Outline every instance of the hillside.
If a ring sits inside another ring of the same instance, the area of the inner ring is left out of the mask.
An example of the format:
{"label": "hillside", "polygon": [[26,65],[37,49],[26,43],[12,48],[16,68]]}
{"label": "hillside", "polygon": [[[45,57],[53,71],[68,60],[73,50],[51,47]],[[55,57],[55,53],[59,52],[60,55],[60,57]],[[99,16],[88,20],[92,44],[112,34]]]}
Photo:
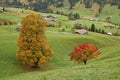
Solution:
{"label": "hillside", "polygon": [[27,10],[32,10],[40,12],[55,13],[58,11],[63,14],[67,15],[72,12],[73,13],[78,13],[81,17],[90,18],[96,18],[96,17],[100,19],[100,20],[104,20],[105,21],[108,16],[112,16],[111,21],[111,23],[118,24],[120,23],[120,21],[118,17],[120,17],[120,11],[119,6],[120,0],[101,0],[103,1],[97,0],[73,0],[75,1],[71,0],[56,0],[58,1],[54,0],[19,0],[21,1],[14,0],[4,1],[6,0],[2,0],[0,1],[1,7],[5,6],[5,8],[10,7],[18,7],[23,8]]}
{"label": "hillside", "polygon": [[[22,66],[17,61],[15,56],[17,48],[16,45],[16,40],[18,36],[19,32],[15,31],[15,30],[18,25],[4,25],[0,26],[0,60],[0,73],[1,71],[0,78],[2,80],[78,80],[76,79],[85,80],[110,80],[119,80],[120,78],[119,74],[120,70],[119,67],[120,67],[119,63],[120,65],[119,59],[120,61],[120,53],[119,55],[120,49],[119,50],[120,44],[120,39],[119,37],[111,36],[95,33],[89,32],[89,34],[88,35],[84,35],[72,34],[68,31],[64,32],[58,32],[58,28],[52,28],[50,27],[46,29],[46,35],[48,39],[48,40],[52,47],[54,51],[54,55],[49,63],[42,65],[41,65],[40,69],[35,69],[35,70],[28,67]],[[87,42],[92,43],[99,47],[102,52],[102,53],[99,57],[99,58],[88,61],[87,65],[79,64],[81,65],[75,64],[74,63],[74,62],[69,61],[69,54],[73,49],[76,45],[78,45],[82,43],[86,43]],[[55,14],[50,14],[57,16],[60,20],[65,19],[67,19],[66,16],[57,15]],[[22,16],[16,15],[16,19],[20,20],[19,19],[24,15],[20,15]],[[81,21],[85,23],[87,24],[90,24],[90,22],[86,20]],[[75,21],[70,21],[67,23],[72,23]],[[6,13],[6,15],[10,16],[11,14]],[[61,29],[64,28],[64,23],[61,28]],[[11,30],[11,31],[8,30],[12,29]],[[10,18],[13,19],[15,18]]]}
{"label": "hillside", "polygon": [[[94,32],[89,31],[87,35],[72,34],[71,29],[74,25],[76,23],[80,23],[86,25],[89,29],[94,22],[96,28],[110,32],[114,33],[118,31],[119,31],[120,34],[120,31],[115,28],[109,29],[110,28],[105,28],[104,25],[111,25],[115,27],[115,26],[117,26],[112,23],[106,22],[105,20],[107,16],[112,16],[111,21],[116,23],[120,23],[120,19],[118,14],[120,13],[119,9],[117,7],[119,6],[111,6],[110,4],[106,4],[103,9],[100,15],[96,17],[96,12],[98,12],[99,6],[97,3],[93,3],[93,6],[90,8],[85,8],[85,5],[78,2],[74,5],[73,9],[69,10],[70,5],[68,0],[64,0],[65,2],[64,1],[65,6],[59,7],[55,7],[54,5],[50,5],[49,9],[50,8],[54,10],[54,12],[52,13],[41,13],[42,15],[46,15],[55,16],[57,19],[57,24],[60,24],[60,27],[46,27],[46,33],[45,33],[48,40],[54,51],[54,55],[51,60],[51,61],[47,63],[40,66],[41,67],[36,69],[29,67],[25,65],[21,65],[16,59],[16,49],[17,51],[16,41],[20,32],[16,31],[16,27],[20,26],[20,21],[23,16],[31,12],[35,12],[28,9],[20,8],[16,8],[6,7],[6,12],[0,13],[0,19],[6,20],[9,21],[14,21],[17,23],[13,24],[5,24],[0,25],[0,80],[119,80],[120,78],[119,73],[120,75],[120,37],[118,36],[111,36]],[[79,64],[75,64],[69,60],[69,55],[73,48],[82,43],[92,43],[96,45],[102,52],[102,53],[97,59],[93,59],[88,61],[87,65],[82,64],[84,63]],[[82,19],[70,20],[69,21],[68,16],[61,15],[59,14],[55,14],[56,11],[62,11],[66,13],[72,12],[75,13],[79,13],[81,17],[82,15],[84,18]],[[99,19],[102,21],[93,21],[87,20],[91,18]],[[24,2],[28,5],[28,0],[19,0],[22,2],[26,1]],[[4,7],[0,7],[1,10]],[[37,12],[35,13],[39,13],[41,12]],[[4,3],[4,0],[0,0],[3,1]]]}
{"label": "hillside", "polygon": [[73,9],[74,6],[79,3],[79,5],[84,4],[85,9],[86,8],[90,8],[93,7],[93,4],[96,3],[100,6],[100,13],[102,9],[102,7],[103,9],[106,4],[110,4],[112,6],[117,6],[119,10],[120,8],[120,3],[119,5],[120,1],[120,0],[73,0],[75,1],[71,0],[19,0],[21,1],[17,0],[11,0],[7,1],[5,0],[1,0],[0,3],[3,8],[3,6],[6,7],[23,7],[27,9],[31,9],[37,11],[47,11],[47,8],[48,10],[51,5],[52,5],[57,8],[61,7],[70,6],[68,7],[70,10]]}
{"label": "hillside", "polygon": [[[25,68],[26,70],[19,65],[15,58],[16,46],[16,39],[18,35],[18,32],[14,32],[10,33],[11,32],[6,32],[6,27],[4,26],[0,26],[0,34],[1,38],[0,41],[0,45],[2,45],[2,47],[0,47],[0,59],[1,57],[0,64],[0,69],[1,75],[0,73],[1,80],[43,80],[69,80],[67,79],[72,80],[80,79],[87,80],[87,79],[91,80],[95,79],[96,80],[98,79],[103,80],[116,80],[120,79],[119,75],[120,69],[119,70],[120,65],[118,64],[120,64],[119,60],[120,60],[119,54],[120,50],[119,51],[120,43],[120,39],[116,37],[113,37],[105,35],[94,33],[90,33],[87,35],[81,35],[81,36],[77,34],[66,34],[59,32],[51,32],[47,31],[46,33],[48,40],[52,47],[54,51],[54,55],[49,63],[43,66],[49,66],[48,71],[44,71],[44,72],[40,70],[33,72],[30,71]],[[80,44],[81,43],[86,43],[84,42],[89,42],[95,44],[99,47],[102,52],[102,53],[98,59],[94,60],[90,60],[87,65],[79,64],[81,65],[74,64],[74,62],[70,62],[69,59],[69,54],[73,49],[73,47]],[[14,28],[16,25],[12,27]],[[8,49],[6,50],[3,49]],[[57,33],[57,37],[56,35]]]}

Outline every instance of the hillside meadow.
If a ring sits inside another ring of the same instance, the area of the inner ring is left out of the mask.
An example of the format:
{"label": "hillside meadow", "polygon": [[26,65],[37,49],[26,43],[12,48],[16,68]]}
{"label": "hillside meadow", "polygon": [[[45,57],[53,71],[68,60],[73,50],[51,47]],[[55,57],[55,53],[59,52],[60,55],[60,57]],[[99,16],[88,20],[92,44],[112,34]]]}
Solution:
{"label": "hillside meadow", "polygon": [[[0,76],[2,80],[45,80],[74,80],[78,79],[85,80],[91,79],[90,80],[96,79],[105,80],[107,79],[110,80],[116,80],[120,79],[119,73],[120,71],[119,67],[120,67],[119,61],[120,59],[120,53],[119,55],[120,49],[119,50],[120,44],[120,40],[119,38],[105,35],[94,33],[89,32],[89,33],[90,34],[86,35],[70,34],[72,33],[66,34],[62,32],[52,32],[47,29],[46,34],[48,40],[54,51],[54,55],[49,63],[42,65],[41,69],[35,70],[28,70],[31,68],[27,67],[21,66],[19,62],[17,61],[15,56],[17,48],[16,45],[16,40],[18,36],[19,32],[14,31],[14,27],[16,27],[16,25],[13,25],[13,31],[11,32],[7,31],[6,27],[11,27],[9,26],[0,26],[0,46],[1,44],[0,51],[0,72],[1,72]],[[102,52],[98,59],[88,61],[87,65],[79,64],[81,65],[74,64],[74,62],[70,62],[69,59],[69,54],[73,49],[75,46],[80,44],[83,43],[92,43],[98,46]]]}
{"label": "hillside meadow", "polygon": [[[102,26],[105,24],[109,24],[107,23],[101,22],[92,22],[87,20],[83,20],[69,21],[67,17],[65,16],[53,14],[45,14],[44,12],[44,15],[50,15],[57,16],[58,20],[58,22],[61,21],[61,27],[59,28],[47,27],[46,29],[46,33],[45,33],[49,43],[51,45],[54,52],[54,56],[51,59],[51,61],[45,64],[41,65],[39,69],[35,69],[28,67],[25,65],[21,65],[16,59],[16,54],[17,48],[16,43],[17,37],[18,39],[19,32],[14,29],[19,26],[18,24],[12,25],[1,25],[0,28],[0,80],[119,80],[120,78],[119,74],[120,74],[120,48],[120,37],[112,36],[110,36],[102,34],[90,32],[86,35],[72,34],[70,30],[72,30],[70,28],[73,27],[73,24],[77,22],[82,23],[90,27],[92,23],[94,23],[95,24],[97,28],[101,28],[106,30],[107,31],[116,31],[113,29],[106,29]],[[84,63],[79,64],[75,64],[69,60],[69,55],[73,48],[82,43],[92,43],[96,45],[102,52],[102,53],[97,59],[93,59],[88,61],[87,65],[82,64]],[[20,21],[24,14],[17,15],[12,13],[10,13],[10,14],[6,12],[7,13],[0,13],[0,16],[9,16],[7,17],[0,17],[1,18],[11,20],[17,19],[16,20]],[[60,32],[58,31],[62,29],[65,29],[65,32]],[[71,27],[69,28],[65,28],[68,24]],[[68,22],[65,22],[61,20],[68,20]]]}

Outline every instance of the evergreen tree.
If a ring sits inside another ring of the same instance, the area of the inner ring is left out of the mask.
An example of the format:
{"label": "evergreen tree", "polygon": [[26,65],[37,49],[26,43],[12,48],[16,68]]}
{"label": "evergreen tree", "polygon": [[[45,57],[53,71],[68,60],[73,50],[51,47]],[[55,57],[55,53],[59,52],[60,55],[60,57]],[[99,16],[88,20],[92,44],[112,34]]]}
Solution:
{"label": "evergreen tree", "polygon": [[77,13],[75,13],[74,16],[75,17],[73,18],[80,19],[80,15]]}
{"label": "evergreen tree", "polygon": [[99,28],[98,33],[101,33],[101,29],[100,30]]}
{"label": "evergreen tree", "polygon": [[97,29],[94,31],[98,33],[98,29]]}
{"label": "evergreen tree", "polygon": [[100,32],[103,34],[105,34],[105,31],[103,30]]}
{"label": "evergreen tree", "polygon": [[118,8],[119,10],[120,8],[120,3],[119,1]]}
{"label": "evergreen tree", "polygon": [[94,32],[95,32],[95,25],[93,23],[91,26],[91,31]]}
{"label": "evergreen tree", "polygon": [[87,0],[85,6],[87,8],[91,8],[92,6],[93,0]]}

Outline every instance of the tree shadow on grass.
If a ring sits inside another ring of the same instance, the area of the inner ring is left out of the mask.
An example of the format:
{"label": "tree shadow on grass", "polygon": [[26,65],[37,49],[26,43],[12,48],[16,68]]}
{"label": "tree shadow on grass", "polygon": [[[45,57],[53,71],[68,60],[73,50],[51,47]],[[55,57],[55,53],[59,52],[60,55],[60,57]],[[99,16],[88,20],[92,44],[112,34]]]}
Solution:
{"label": "tree shadow on grass", "polygon": [[53,69],[52,66],[44,64],[43,64],[38,67],[36,67],[34,68],[27,65],[20,65],[21,68],[22,66],[23,71],[28,72],[41,71],[48,71],[52,69]]}

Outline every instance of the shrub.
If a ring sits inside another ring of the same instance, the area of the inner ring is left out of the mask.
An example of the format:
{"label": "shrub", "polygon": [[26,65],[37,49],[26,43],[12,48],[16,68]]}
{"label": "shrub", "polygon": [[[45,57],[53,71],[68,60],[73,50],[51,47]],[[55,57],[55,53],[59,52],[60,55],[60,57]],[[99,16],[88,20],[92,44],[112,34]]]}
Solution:
{"label": "shrub", "polygon": [[46,20],[45,22],[44,20],[40,14],[30,13],[32,14],[29,14],[22,18],[21,25],[22,23],[21,29],[17,42],[17,46],[19,47],[17,52],[16,55],[17,59],[21,61],[24,65],[25,64],[35,67],[39,67],[41,63],[42,64],[45,63],[50,60],[51,55],[52,57],[52,52],[53,52],[50,46],[47,42],[47,40],[45,36],[45,27],[47,24]]}
{"label": "shrub", "polygon": [[86,64],[87,62],[87,60],[95,58],[99,57],[97,56],[101,54],[101,51],[99,50],[98,49],[95,45],[89,43],[85,43],[83,44],[82,44],[78,46],[76,46],[72,52],[70,54],[70,60],[73,61],[73,60],[78,63],[84,62],[82,63]]}

